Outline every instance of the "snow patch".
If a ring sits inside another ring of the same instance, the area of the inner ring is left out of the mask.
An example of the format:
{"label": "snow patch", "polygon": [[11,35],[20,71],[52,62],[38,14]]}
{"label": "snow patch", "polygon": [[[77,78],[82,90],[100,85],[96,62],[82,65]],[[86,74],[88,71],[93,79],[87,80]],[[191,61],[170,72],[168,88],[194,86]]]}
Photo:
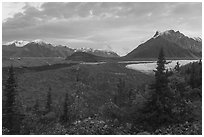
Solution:
{"label": "snow patch", "polygon": [[46,42],[40,39],[35,39],[37,40],[30,41],[20,40],[16,40],[9,42],[5,43],[5,45],[10,45],[15,44],[15,46],[20,47],[22,47],[26,45],[27,44],[32,42],[37,43],[41,45],[42,44],[52,44],[47,42]]}
{"label": "snow patch", "polygon": [[81,47],[83,48],[74,49],[74,52],[99,52],[100,51],[106,53],[110,55],[111,54],[115,52],[101,49],[96,49]]}
{"label": "snow patch", "polygon": [[10,45],[15,44],[15,46],[20,47],[22,47],[29,43],[29,41],[19,40],[20,41],[14,40],[15,41],[8,42],[4,45]]}
{"label": "snow patch", "polygon": [[38,39],[31,41],[38,44],[51,44],[51,43],[46,42],[41,39]]}
{"label": "snow patch", "polygon": [[199,37],[193,37],[192,39],[196,40],[194,41],[202,42],[202,39]]}
{"label": "snow patch", "polygon": [[180,39],[182,36],[182,34],[178,31],[175,32],[174,30],[167,30],[162,32],[160,31],[156,31],[155,35],[153,37],[154,39],[160,36],[173,35],[177,34]]}

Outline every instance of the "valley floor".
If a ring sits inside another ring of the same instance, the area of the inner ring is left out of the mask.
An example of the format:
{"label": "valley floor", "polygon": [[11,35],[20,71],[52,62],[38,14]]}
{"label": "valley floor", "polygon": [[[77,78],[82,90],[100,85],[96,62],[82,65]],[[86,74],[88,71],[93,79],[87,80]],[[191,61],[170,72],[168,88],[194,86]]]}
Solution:
{"label": "valley floor", "polygon": [[[152,65],[152,61],[130,61],[115,63],[103,63],[105,62],[93,63],[70,62],[60,58],[44,58],[42,59],[23,58],[19,59],[14,59],[14,68],[16,80],[18,85],[17,89],[20,99],[20,104],[22,104],[22,111],[25,115],[25,118],[23,122],[24,126],[21,134],[200,134],[201,126],[199,119],[195,122],[183,123],[177,126],[180,127],[175,131],[175,125],[164,127],[153,132],[147,131],[142,128],[135,123],[137,116],[141,115],[141,110],[144,106],[146,99],[149,95],[150,90],[148,85],[154,81],[154,77],[152,74],[144,73],[140,70],[146,70],[145,67],[152,70],[154,68],[145,65]],[[65,124],[60,120],[64,110],[63,106],[66,94],[68,94],[69,102],[69,108],[70,124]],[[10,65],[8,60],[6,61],[3,60],[3,89],[5,89],[6,81],[8,77],[8,69]],[[45,113],[47,98],[49,92],[52,100],[51,110],[49,113]],[[116,96],[119,95],[119,91],[123,94],[119,97],[121,101],[117,101]],[[185,126],[189,128],[184,132],[181,128]],[[186,63],[190,61],[180,61],[181,64]],[[137,65],[137,69],[133,68],[128,67]],[[44,127],[43,131],[40,131],[40,126]],[[138,65],[144,65],[139,70]],[[171,68],[173,67],[174,63],[178,61],[173,61]],[[200,106],[200,102],[197,102],[197,106]],[[36,103],[39,103],[36,111]],[[6,135],[6,129],[3,129]],[[196,125],[198,129],[194,129]],[[36,122],[32,121],[34,118]],[[192,133],[189,132],[193,129]]]}

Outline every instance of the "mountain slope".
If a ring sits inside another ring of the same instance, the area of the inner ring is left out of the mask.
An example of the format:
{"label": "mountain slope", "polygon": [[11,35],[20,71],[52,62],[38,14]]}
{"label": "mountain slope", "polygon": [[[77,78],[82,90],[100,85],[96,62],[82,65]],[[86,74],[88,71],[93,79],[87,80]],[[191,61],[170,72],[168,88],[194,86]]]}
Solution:
{"label": "mountain slope", "polygon": [[202,56],[202,43],[191,38],[189,38],[185,36],[181,33],[177,31],[178,32],[172,31],[174,30],[170,30],[161,33],[157,32],[156,33],[153,37],[144,43],[140,45],[135,49],[126,55],[125,58],[150,58],[157,58],[160,49],[163,48],[166,58],[173,59],[194,59],[201,58]]}
{"label": "mountain slope", "polygon": [[110,51],[100,50],[89,49],[83,48],[83,50],[81,49],[74,49],[64,46],[58,45],[60,46],[53,46],[51,43],[45,42],[41,40],[35,40],[30,42],[24,41],[16,41],[10,42],[5,45],[2,46],[2,49],[3,57],[66,57],[76,52],[81,52],[81,51],[89,53],[97,56],[108,57],[120,57],[115,53]]}

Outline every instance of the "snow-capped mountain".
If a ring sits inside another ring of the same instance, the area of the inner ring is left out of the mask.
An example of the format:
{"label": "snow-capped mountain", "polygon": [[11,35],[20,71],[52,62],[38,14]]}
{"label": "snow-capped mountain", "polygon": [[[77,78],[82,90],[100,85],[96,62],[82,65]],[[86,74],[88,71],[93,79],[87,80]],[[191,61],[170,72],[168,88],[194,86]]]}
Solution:
{"label": "snow-capped mountain", "polygon": [[157,31],[153,37],[154,39],[158,37],[161,37],[171,42],[175,43],[179,46],[185,49],[189,49],[196,52],[201,52],[202,50],[202,42],[201,38],[195,38],[195,37],[193,38],[186,36],[180,32],[178,31],[170,30],[166,30],[168,31],[161,32]]}
{"label": "snow-capped mountain", "polygon": [[29,41],[19,40],[20,41],[15,40],[14,41],[8,42],[3,45],[8,45],[6,46],[11,45],[19,47],[22,47],[29,43]]}
{"label": "snow-capped mountain", "polygon": [[83,48],[74,49],[74,52],[84,52],[93,54],[97,56],[101,56],[106,57],[106,56],[111,57],[118,57],[118,56],[115,52],[106,50],[99,49],[87,48],[83,47]]}
{"label": "snow-capped mountain", "polygon": [[16,40],[9,42],[8,42],[3,45],[8,45],[6,46],[12,45],[18,47],[22,47],[28,44],[29,43],[35,43],[40,45],[47,44],[52,44],[50,43],[49,43],[40,39],[35,39],[37,40],[30,41],[20,40]]}
{"label": "snow-capped mountain", "polygon": [[157,58],[159,51],[162,47],[164,49],[165,55],[167,58],[176,59],[192,59],[201,58],[202,56],[202,41],[200,38],[195,40],[195,38],[191,38],[185,35],[178,31],[170,30],[169,30],[162,32],[156,31],[152,38],[151,38],[147,41],[146,42],[141,44],[135,49],[126,55],[125,57],[130,58]]}
{"label": "snow-capped mountain", "polygon": [[199,37],[191,37],[193,38],[184,35],[184,34],[179,31],[169,30],[167,30],[162,32],[160,31],[156,31],[155,36],[154,34],[153,38],[156,38],[160,36],[164,37],[168,38],[166,37],[173,39],[173,38],[176,39],[180,39],[185,38],[194,39],[195,41],[202,42],[202,39]]}
{"label": "snow-capped mountain", "polygon": [[101,51],[109,53],[112,53],[114,51],[105,50],[101,49],[97,49],[89,48],[81,47],[83,48],[77,48],[76,47],[75,52],[79,51],[82,52],[90,52]]}
{"label": "snow-capped mountain", "polygon": [[35,39],[37,40],[30,41],[41,45],[44,44],[52,44],[50,43],[49,43],[40,39]]}
{"label": "snow-capped mountain", "polygon": [[108,57],[119,57],[117,54],[111,51],[100,50],[89,48],[82,48],[76,49],[65,46],[59,45],[57,46],[51,43],[44,41],[40,39],[36,39],[38,40],[28,41],[21,41],[23,40],[9,42],[5,44],[3,44],[7,46],[3,46],[3,56],[16,57],[66,57],[76,52],[84,52],[92,54],[97,56]]}
{"label": "snow-capped mountain", "polygon": [[174,30],[167,30],[162,32],[160,31],[156,31],[155,36],[154,34],[153,38],[156,38],[160,36],[167,36],[181,38],[185,37],[186,36],[178,31],[175,32]]}

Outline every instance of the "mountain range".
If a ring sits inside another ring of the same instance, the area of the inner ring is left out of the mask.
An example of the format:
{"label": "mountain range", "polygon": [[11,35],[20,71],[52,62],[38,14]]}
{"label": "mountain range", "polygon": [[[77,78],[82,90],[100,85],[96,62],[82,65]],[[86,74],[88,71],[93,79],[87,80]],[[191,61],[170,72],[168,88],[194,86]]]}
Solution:
{"label": "mountain range", "polygon": [[117,57],[117,59],[126,60],[134,60],[157,59],[160,49],[163,48],[164,54],[167,59],[200,59],[202,56],[202,38],[191,38],[185,35],[178,31],[169,30],[162,32],[156,31],[156,33],[148,40],[140,45],[125,56],[119,58],[118,54],[112,51],[101,50],[89,48],[85,48],[75,49],[65,46],[60,45],[56,46],[50,43],[39,40],[35,40],[30,42],[21,40],[22,41],[14,41],[7,43],[2,46],[2,53],[3,57],[63,57],[67,59],[74,60],[81,60],[81,61],[85,60],[87,61],[104,60],[104,57],[109,58]]}
{"label": "mountain range", "polygon": [[120,57],[115,52],[103,50],[88,48],[82,48],[76,49],[65,46],[60,45],[56,46],[50,43],[42,41],[43,40],[35,40],[30,42],[28,41],[24,41],[22,40],[18,41],[14,40],[16,41],[9,42],[3,45],[2,48],[2,53],[3,57],[62,57],[66,58],[66,57],[71,55],[76,52],[85,52],[94,55],[104,57]]}

